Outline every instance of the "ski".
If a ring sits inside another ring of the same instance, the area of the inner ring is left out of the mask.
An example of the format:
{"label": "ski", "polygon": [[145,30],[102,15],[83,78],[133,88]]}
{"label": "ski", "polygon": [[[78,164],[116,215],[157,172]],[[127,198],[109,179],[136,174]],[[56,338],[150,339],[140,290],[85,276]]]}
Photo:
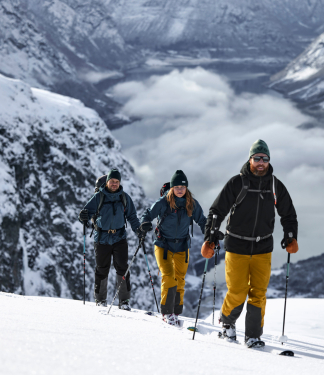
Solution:
{"label": "ski", "polygon": [[[245,344],[243,344],[237,340],[232,340],[224,336],[222,332],[219,332],[218,334],[218,338],[226,340],[227,342],[243,345],[247,348],[254,349],[261,349],[265,348],[265,342],[260,340],[255,342],[250,346],[248,346]],[[288,356],[292,357],[294,356],[294,352],[290,350],[283,350],[285,351],[277,352],[276,351],[276,355]]]}

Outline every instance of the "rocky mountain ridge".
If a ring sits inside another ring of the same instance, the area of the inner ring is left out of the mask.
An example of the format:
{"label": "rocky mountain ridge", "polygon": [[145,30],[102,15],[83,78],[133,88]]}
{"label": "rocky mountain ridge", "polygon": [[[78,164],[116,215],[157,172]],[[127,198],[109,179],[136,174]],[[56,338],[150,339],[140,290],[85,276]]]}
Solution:
{"label": "rocky mountain ridge", "polygon": [[297,102],[299,106],[311,114],[319,115],[324,119],[324,32],[318,37],[305,49],[306,50],[291,62],[287,66],[285,69],[271,77],[270,87],[282,93],[287,97]]}
{"label": "rocky mountain ridge", "polygon": [[139,66],[149,69],[156,54],[166,54],[169,59],[179,55],[183,65],[189,64],[185,59],[189,57],[207,62],[216,59],[225,60],[232,59],[243,64],[250,64],[256,58],[264,65],[277,63],[278,69],[291,59],[298,55],[307,44],[323,31],[324,3],[318,0],[272,0],[262,0],[257,4],[252,0],[221,0],[216,3],[211,0],[198,1],[194,0],[129,0],[86,0],[31,0],[27,2],[22,0],[3,0],[0,4],[0,73],[23,80],[35,87],[45,88],[58,93],[79,99],[87,106],[95,109],[111,129],[124,123],[123,119],[114,115],[120,106],[106,92],[107,87],[113,85],[116,79],[122,79],[127,76],[129,70]]}

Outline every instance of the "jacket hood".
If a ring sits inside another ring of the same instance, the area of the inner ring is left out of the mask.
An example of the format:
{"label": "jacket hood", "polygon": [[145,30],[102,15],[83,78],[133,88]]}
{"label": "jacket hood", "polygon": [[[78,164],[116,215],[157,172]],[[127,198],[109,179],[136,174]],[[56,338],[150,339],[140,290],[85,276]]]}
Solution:
{"label": "jacket hood", "polygon": [[[243,166],[240,172],[251,180],[259,181],[260,177],[253,174],[250,169],[250,164],[248,160]],[[266,175],[265,176],[261,176],[264,181],[269,180],[272,178],[273,170],[273,168],[271,164],[269,162],[269,168]]]}
{"label": "jacket hood", "polygon": [[99,191],[103,192],[105,195],[106,196],[108,197],[109,201],[119,201],[120,199],[120,195],[123,191],[123,188],[121,184],[118,190],[119,191],[113,192],[109,192],[106,188],[104,183],[99,189]]}

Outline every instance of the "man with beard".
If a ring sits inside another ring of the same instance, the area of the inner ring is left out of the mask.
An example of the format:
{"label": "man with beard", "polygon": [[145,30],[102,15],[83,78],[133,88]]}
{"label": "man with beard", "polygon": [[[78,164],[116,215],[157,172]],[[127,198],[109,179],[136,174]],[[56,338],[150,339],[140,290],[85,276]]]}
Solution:
{"label": "man with beard", "polygon": [[[245,344],[249,347],[258,345],[263,346],[264,342],[258,342],[263,332],[267,287],[270,279],[271,269],[271,257],[273,249],[273,236],[275,217],[275,206],[280,217],[284,233],[284,237],[281,244],[290,253],[298,252],[297,235],[298,226],[296,212],[289,194],[283,183],[273,176],[273,169],[270,163],[270,153],[267,145],[263,140],[258,140],[251,146],[248,162],[243,165],[240,175],[235,176],[229,180],[210,208],[205,230],[205,244],[218,243],[220,225],[230,211],[226,229],[226,234],[224,244],[226,252],[225,261],[225,271],[228,290],[221,308],[219,321],[222,322],[223,331],[220,336],[229,340],[236,340],[236,330],[235,323],[242,311],[247,296],[248,296],[245,326]],[[212,255],[203,252],[204,246],[202,252],[206,258]],[[214,227],[211,231],[212,223]]]}
{"label": "man with beard", "polygon": [[140,225],[134,204],[130,196],[124,191],[121,185],[121,173],[116,169],[112,169],[107,175],[106,181],[84,207],[80,212],[79,219],[82,223],[86,223],[92,218],[95,230],[94,240],[95,256],[96,261],[94,298],[97,306],[107,306],[107,292],[108,276],[111,264],[111,259],[113,256],[113,261],[116,272],[116,282],[118,286],[121,285],[119,292],[119,308],[125,310],[131,311],[129,302],[131,289],[130,278],[130,273],[128,272],[125,279],[123,277],[128,268],[128,245],[126,237],[126,220],[130,223],[133,231],[137,234]]}

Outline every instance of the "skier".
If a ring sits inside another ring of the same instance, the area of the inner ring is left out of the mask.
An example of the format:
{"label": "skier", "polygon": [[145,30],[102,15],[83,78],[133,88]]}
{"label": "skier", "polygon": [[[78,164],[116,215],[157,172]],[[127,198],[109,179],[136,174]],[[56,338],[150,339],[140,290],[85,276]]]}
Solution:
{"label": "skier", "polygon": [[[93,218],[95,230],[94,241],[94,245],[96,260],[94,297],[97,306],[107,306],[107,293],[108,275],[111,263],[111,256],[113,256],[113,261],[117,276],[117,285],[121,283],[123,275],[126,273],[128,266],[128,246],[125,227],[126,223],[126,219],[131,223],[132,230],[136,233],[140,225],[136,210],[132,200],[128,194],[123,192],[123,188],[120,184],[121,178],[120,172],[116,169],[113,169],[108,173],[106,183],[102,185],[81,211],[79,217],[79,221],[87,223],[90,218]],[[123,282],[119,293],[119,308],[130,311],[131,309],[129,303],[131,286],[129,273],[127,273],[126,282]],[[97,211],[100,204],[101,193],[104,194],[101,208],[99,214]]]}
{"label": "skier", "polygon": [[[236,330],[235,323],[242,311],[247,296],[247,308],[245,324],[245,344],[249,347],[265,345],[260,339],[263,332],[267,287],[270,279],[271,269],[271,259],[273,248],[273,234],[275,218],[275,206],[280,217],[284,233],[282,245],[290,254],[298,251],[297,236],[298,225],[296,212],[289,194],[283,183],[273,176],[273,169],[270,163],[270,152],[266,143],[261,140],[256,140],[250,149],[248,162],[244,164],[241,170],[241,174],[231,178],[224,187],[210,208],[205,231],[205,241],[218,243],[220,225],[227,214],[231,211],[227,224],[224,244],[226,252],[225,263],[226,282],[228,289],[220,313],[220,320],[223,328],[222,337],[231,340],[236,340]],[[216,214],[215,232],[210,231],[212,220]]]}
{"label": "skier", "polygon": [[191,193],[188,188],[188,181],[186,176],[181,170],[177,170],[172,177],[170,183],[170,189],[148,209],[144,213],[141,219],[141,229],[150,228],[151,222],[154,218],[158,217],[158,224],[155,231],[157,236],[154,242],[155,246],[155,255],[157,263],[162,275],[161,294],[161,313],[165,322],[172,325],[179,325],[178,315],[182,313],[183,309],[183,301],[185,289],[185,278],[188,268],[190,241],[189,228],[193,219],[200,227],[203,234],[204,232],[206,221],[203,211],[197,200],[193,198]]}

